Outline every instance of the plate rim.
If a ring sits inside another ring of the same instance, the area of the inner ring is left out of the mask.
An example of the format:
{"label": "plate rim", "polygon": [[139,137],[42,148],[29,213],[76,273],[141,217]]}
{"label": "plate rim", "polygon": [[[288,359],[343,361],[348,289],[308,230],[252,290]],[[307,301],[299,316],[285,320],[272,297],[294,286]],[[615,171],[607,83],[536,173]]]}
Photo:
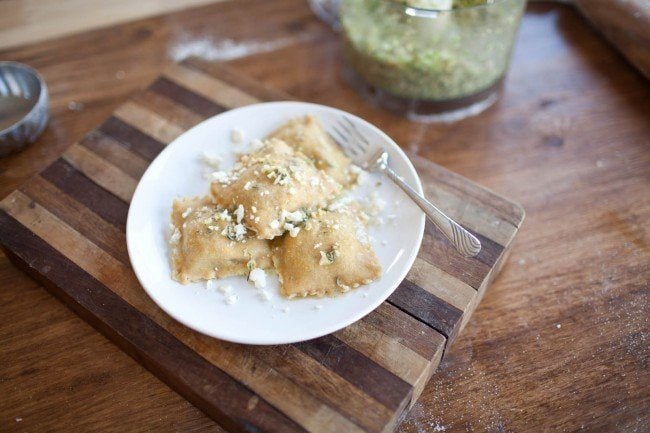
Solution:
{"label": "plate rim", "polygon": [[189,328],[204,335],[224,341],[240,344],[255,345],[267,345],[290,344],[315,339],[335,332],[353,324],[369,314],[377,308],[391,296],[399,286],[413,266],[421,247],[425,228],[425,213],[421,213],[419,220],[420,229],[415,243],[408,253],[406,264],[399,272],[398,283],[376,301],[368,304],[366,308],[361,309],[354,315],[344,321],[340,321],[333,325],[306,337],[294,338],[243,339],[231,338],[225,336],[211,330],[201,329],[189,323],[157,301],[144,282],[136,264],[132,244],[132,226],[134,218],[132,205],[143,189],[142,184],[148,173],[153,170],[157,160],[172,151],[173,145],[182,137],[203,124],[216,118],[235,111],[242,111],[261,106],[303,106],[308,113],[310,107],[332,111],[342,115],[346,115],[354,121],[359,122],[372,130],[388,142],[401,157],[416,181],[416,185],[411,185],[419,194],[424,194],[421,179],[411,160],[401,147],[387,134],[378,127],[362,118],[346,111],[338,108],[316,103],[286,100],[255,103],[227,110],[205,119],[185,131],[169,143],[165,147],[149,164],[139,180],[132,196],[127,215],[126,234],[127,251],[131,267],[141,287],[149,298],[166,314],[176,321]]}

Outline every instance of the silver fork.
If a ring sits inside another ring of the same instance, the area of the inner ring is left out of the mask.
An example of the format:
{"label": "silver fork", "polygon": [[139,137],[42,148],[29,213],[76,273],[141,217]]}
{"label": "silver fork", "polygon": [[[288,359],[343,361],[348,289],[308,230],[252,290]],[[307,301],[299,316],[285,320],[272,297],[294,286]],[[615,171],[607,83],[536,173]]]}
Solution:
{"label": "silver fork", "polygon": [[481,243],[477,238],[445,214],[410,186],[388,166],[388,153],[379,146],[371,144],[363,135],[352,121],[344,115],[341,120],[329,128],[328,132],[355,164],[368,171],[384,173],[402,189],[424,212],[427,216],[461,254],[471,257],[477,256],[481,249]]}

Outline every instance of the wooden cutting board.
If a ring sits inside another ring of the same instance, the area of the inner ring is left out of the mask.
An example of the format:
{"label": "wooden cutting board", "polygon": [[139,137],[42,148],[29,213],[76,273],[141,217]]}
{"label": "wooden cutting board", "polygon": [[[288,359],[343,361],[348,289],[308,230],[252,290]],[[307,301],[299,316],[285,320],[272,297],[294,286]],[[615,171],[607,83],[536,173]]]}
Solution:
{"label": "wooden cutting board", "polygon": [[229,109],[261,101],[291,98],[220,66],[193,59],[174,65],[145,90],[118,108],[109,119],[65,152],[62,157],[0,202],[0,244],[12,261],[35,278],[71,308],[138,361],[229,431],[392,432],[399,418],[419,396],[447,348],[462,329],[505,260],[525,213],[521,207],[421,157],[412,159],[428,195],[444,211],[473,232],[483,243],[483,251],[475,258],[464,258],[428,223],[419,255],[406,279],[386,302],[362,320],[334,334],[302,343],[278,346],[247,346],[224,342],[198,334],[171,319],[146,296],[130,267],[125,240],[126,217],[131,196],[146,167],[168,143],[201,120]]}

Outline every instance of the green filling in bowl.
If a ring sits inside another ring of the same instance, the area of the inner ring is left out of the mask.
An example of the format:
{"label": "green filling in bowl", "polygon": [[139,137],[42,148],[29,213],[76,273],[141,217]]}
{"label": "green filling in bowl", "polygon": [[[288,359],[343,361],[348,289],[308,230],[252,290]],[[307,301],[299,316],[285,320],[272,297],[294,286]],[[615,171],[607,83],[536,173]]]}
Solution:
{"label": "green filling in bowl", "polygon": [[524,0],[495,0],[486,4],[486,0],[411,0],[407,2],[388,0],[343,0],[341,4],[341,18],[346,57],[352,68],[368,83],[396,96],[410,99],[434,101],[446,101],[473,95],[497,83],[505,72],[525,2]]}

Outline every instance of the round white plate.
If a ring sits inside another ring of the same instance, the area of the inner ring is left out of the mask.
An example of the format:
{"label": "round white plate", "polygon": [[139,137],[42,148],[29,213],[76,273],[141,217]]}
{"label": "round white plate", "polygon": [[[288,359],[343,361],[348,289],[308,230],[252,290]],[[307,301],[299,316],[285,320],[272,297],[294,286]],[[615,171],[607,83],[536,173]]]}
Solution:
{"label": "round white plate", "polygon": [[[220,339],[247,344],[282,344],[312,339],[338,330],[362,318],[382,303],[395,289],[407,274],[419,250],[424,230],[424,214],[388,179],[376,174],[369,175],[363,185],[355,187],[351,193],[353,197],[368,198],[375,190],[385,205],[379,216],[385,223],[371,226],[369,230],[375,250],[383,267],[383,274],[379,280],[337,297],[315,299],[311,298],[285,299],[279,294],[277,276],[267,271],[267,291],[271,296],[270,301],[261,299],[257,290],[243,277],[231,277],[214,281],[209,285],[205,282],[182,285],[171,279],[168,241],[171,205],[174,198],[209,194],[209,183],[203,176],[202,152],[220,154],[224,158],[219,170],[229,169],[235,162],[237,152],[245,152],[253,138],[262,138],[291,117],[313,114],[326,126],[346,114],[369,140],[384,147],[389,154],[390,166],[419,192],[423,191],[417,173],[404,153],[390,138],[368,122],[337,109],[314,104],[295,102],[273,102],[246,106],[223,113],[206,120],[181,135],[164,149],[151,164],[141,179],[131,202],[127,224],[127,240],[129,256],[134,270],[141,284],[155,303],[176,320],[197,331]],[[238,300],[231,304],[226,303],[226,296],[215,288],[230,285]],[[244,144],[234,144],[231,140],[233,128],[244,132]]]}

